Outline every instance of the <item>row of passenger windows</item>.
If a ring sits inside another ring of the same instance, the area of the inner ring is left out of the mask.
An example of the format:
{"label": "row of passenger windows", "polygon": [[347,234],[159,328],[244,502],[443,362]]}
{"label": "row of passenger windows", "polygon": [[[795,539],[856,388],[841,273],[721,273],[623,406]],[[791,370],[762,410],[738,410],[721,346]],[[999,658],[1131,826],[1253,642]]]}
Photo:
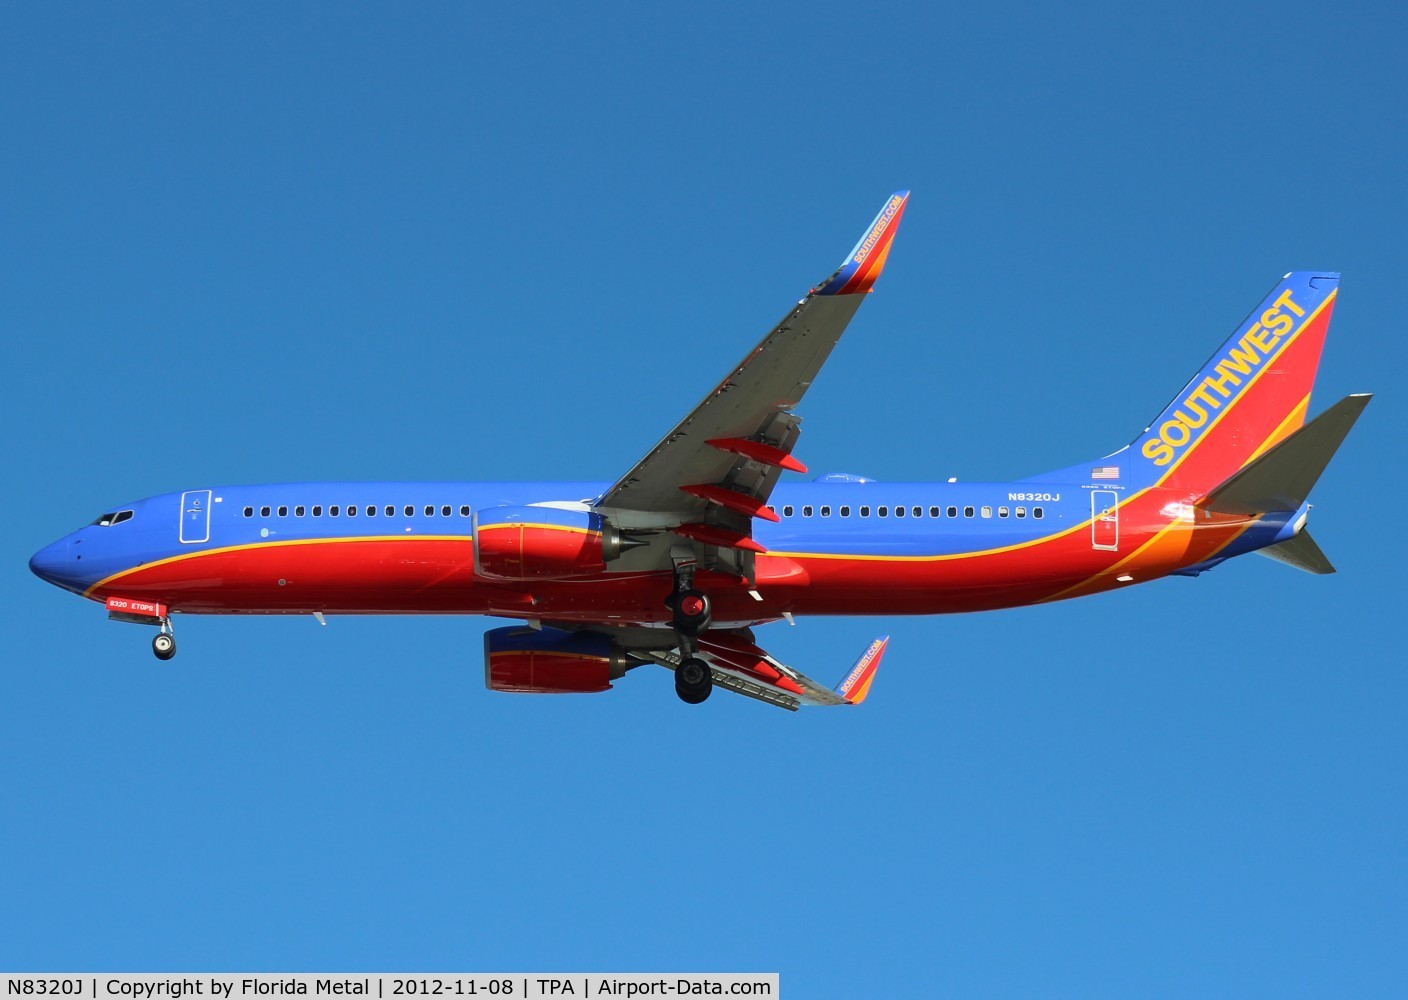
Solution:
{"label": "row of passenger windows", "polygon": [[[925,516],[926,508],[917,505],[911,507],[897,506],[891,507],[882,505],[873,509],[877,517],[911,517],[919,518]],[[929,518],[938,518],[945,515],[950,518],[959,518],[960,507],[955,506],[931,506],[926,509]],[[977,516],[990,519],[994,514],[994,507],[987,505],[976,507],[970,505],[961,508],[963,517],[970,518]],[[995,509],[997,517],[1006,518],[1015,514],[1016,519],[1028,517],[1028,509],[1024,506],[1015,507],[999,506]],[[819,510],[812,505],[803,505],[800,509],[802,517],[812,517]],[[843,504],[836,509],[840,517],[852,517],[852,506]],[[1030,513],[1034,519],[1044,519],[1044,507],[1032,507]],[[867,505],[857,507],[860,518],[872,516],[872,508]],[[819,512],[820,517],[831,517],[833,509],[830,505],[820,505]],[[796,509],[793,505],[785,505],[782,509],[782,517],[793,517]],[[776,514],[776,508],[770,505],[768,509]]]}
{"label": "row of passenger windows", "polygon": [[[381,512],[388,517],[396,516],[397,506],[388,504],[381,508],[376,505],[366,505],[362,507],[355,505],[332,505],[328,506],[316,505],[311,506],[311,517],[330,516],[334,517],[343,516],[354,517],[360,514],[371,517]],[[276,508],[266,505],[258,508],[258,516],[267,518],[271,516],[286,517],[291,513],[296,517],[303,517],[309,513],[309,508],[304,505],[293,506],[281,505]],[[424,505],[422,514],[427,517],[437,516],[450,517],[455,515],[456,509],[451,505]],[[415,517],[417,507],[407,504],[402,509],[404,517]],[[469,517],[471,512],[470,505],[462,505],[458,507],[458,517]],[[243,517],[254,517],[256,508],[252,506],[244,506]]]}
{"label": "row of passenger windows", "polygon": [[[882,505],[874,508],[875,517],[924,517],[926,508],[918,505],[911,507]],[[375,504],[360,507],[356,505],[331,505],[326,508],[327,516],[377,516],[379,509]],[[309,509],[305,505],[273,507],[266,505],[258,508],[259,517],[287,516],[304,517]],[[960,508],[956,506],[929,506],[926,511],[930,518],[958,518]],[[992,518],[995,509],[988,504],[977,508],[970,505],[961,508],[963,517]],[[811,517],[818,512],[821,517],[831,517],[834,509],[829,505],[804,505],[800,507],[801,517]],[[424,516],[454,516],[455,508],[451,505],[426,505],[422,508]],[[1028,509],[1022,505],[1012,508],[998,506],[995,513],[1000,519],[1014,515],[1018,519],[1027,517]],[[852,506],[840,505],[836,512],[841,517],[852,517]],[[868,504],[857,507],[859,517],[872,517],[872,509]],[[396,516],[397,506],[388,504],[380,509],[388,517]],[[414,505],[406,505],[401,509],[405,517],[414,517],[417,509]],[[313,517],[324,516],[325,508],[321,505],[313,505],[310,512]],[[1034,519],[1044,518],[1044,508],[1037,506],[1029,511]],[[782,507],[782,516],[793,517],[796,510],[793,504]],[[458,512],[459,517],[470,517],[470,505],[459,505]],[[256,507],[244,506],[243,517],[254,517]],[[128,510],[115,517],[120,521],[132,515]],[[107,514],[96,523],[112,523],[105,519],[115,516]],[[770,504],[767,509],[776,513],[776,508]]]}

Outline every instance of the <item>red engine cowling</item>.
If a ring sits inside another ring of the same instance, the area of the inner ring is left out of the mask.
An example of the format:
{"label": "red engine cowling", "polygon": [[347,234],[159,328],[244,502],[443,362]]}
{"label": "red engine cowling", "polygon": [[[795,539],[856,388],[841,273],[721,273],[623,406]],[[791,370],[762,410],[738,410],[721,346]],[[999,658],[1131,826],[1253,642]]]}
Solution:
{"label": "red engine cowling", "polygon": [[599,574],[622,550],[621,534],[599,515],[589,511],[533,506],[499,506],[476,511],[473,522],[475,571],[481,577],[513,581],[559,579]]}
{"label": "red engine cowling", "polygon": [[488,631],[485,635],[485,686],[496,691],[543,694],[558,693],[592,693],[610,689],[612,680],[624,675],[626,663],[624,655],[607,637],[592,633],[510,626]]}

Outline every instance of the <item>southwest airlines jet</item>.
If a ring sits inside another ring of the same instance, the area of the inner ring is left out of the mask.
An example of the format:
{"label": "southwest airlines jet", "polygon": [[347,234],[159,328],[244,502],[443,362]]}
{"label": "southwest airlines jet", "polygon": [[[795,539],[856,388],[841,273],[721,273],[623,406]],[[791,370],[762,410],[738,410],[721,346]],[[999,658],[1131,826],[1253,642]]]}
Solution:
{"label": "southwest airlines jet", "polygon": [[163,661],[174,655],[173,616],[178,614],[440,614],[478,614],[516,620],[484,635],[486,685],[493,690],[534,693],[598,692],[640,664],[671,668],[681,700],[702,703],[716,686],[785,708],[858,704],[866,697],[888,639],[873,641],[834,689],[772,658],[757,642],[753,627],[801,615],[909,615],[1006,608],[1094,594],[1171,575],[1193,576],[1254,550],[1315,574],[1334,570],[1305,529],[1311,489],[1370,397],[1352,394],[1306,423],[1310,393],[1337,292],[1337,273],[1288,273],[1134,442],[1113,453],[1015,482],[882,483],[843,474],[780,484],[782,472],[807,472],[794,453],[801,422],[794,411],[884,267],[909,194],[893,194],[839,269],[809,292],[660,442],[614,482],[319,482],[195,488],[123,504],[34,555],[29,566],[42,580],[105,605],[111,619],[156,626],[153,650]]}

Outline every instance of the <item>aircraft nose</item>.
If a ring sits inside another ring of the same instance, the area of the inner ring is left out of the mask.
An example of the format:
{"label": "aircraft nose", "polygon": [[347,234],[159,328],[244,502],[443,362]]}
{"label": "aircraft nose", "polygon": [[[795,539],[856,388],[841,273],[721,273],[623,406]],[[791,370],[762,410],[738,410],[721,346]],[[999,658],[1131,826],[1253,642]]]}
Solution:
{"label": "aircraft nose", "polygon": [[34,574],[47,582],[62,585],[61,580],[71,575],[70,568],[70,539],[65,538],[46,546],[31,557],[29,567]]}

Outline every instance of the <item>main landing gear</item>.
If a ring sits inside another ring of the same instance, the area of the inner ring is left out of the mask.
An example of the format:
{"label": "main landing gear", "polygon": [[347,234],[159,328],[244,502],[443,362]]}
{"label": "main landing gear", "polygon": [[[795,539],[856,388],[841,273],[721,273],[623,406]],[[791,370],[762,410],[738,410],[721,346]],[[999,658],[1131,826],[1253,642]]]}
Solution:
{"label": "main landing gear", "polygon": [[707,663],[696,657],[686,657],[675,670],[675,686],[678,697],[687,704],[700,704],[709,697],[713,686],[711,671]]}
{"label": "main landing gear", "polygon": [[679,648],[680,662],[675,671],[675,684],[677,695],[687,704],[700,704],[709,697],[713,686],[712,674],[708,663],[698,656],[697,637],[711,624],[711,606],[707,596],[693,587],[694,566],[692,561],[680,561],[675,567],[675,589],[666,601],[672,610],[672,622]]}

